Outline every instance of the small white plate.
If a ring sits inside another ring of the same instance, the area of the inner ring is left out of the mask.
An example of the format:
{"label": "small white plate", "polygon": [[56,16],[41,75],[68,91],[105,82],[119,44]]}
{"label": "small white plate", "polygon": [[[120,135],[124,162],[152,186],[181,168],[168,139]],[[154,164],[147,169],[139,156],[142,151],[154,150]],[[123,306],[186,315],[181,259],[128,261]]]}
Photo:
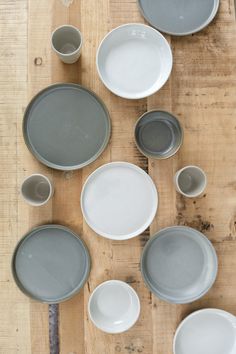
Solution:
{"label": "small white plate", "polygon": [[139,235],[150,225],[156,213],[158,202],[158,197],[156,188],[154,183],[148,174],[136,165],[125,162],[114,162],[103,165],[93,172],[86,181],[83,187],[81,195],[81,207],[83,215],[87,223],[96,233],[107,238],[117,240],[125,240]]}
{"label": "small white plate", "polygon": [[236,317],[229,313],[218,309],[204,309],[195,312],[188,316],[179,326],[174,337],[173,350],[174,354],[236,354]]}
{"label": "small white plate", "polygon": [[102,41],[97,52],[97,68],[99,76],[106,87],[115,94],[121,97],[129,99],[138,99],[150,96],[161,88],[169,78],[171,72],[173,59],[171,49],[167,41],[161,33],[149,26],[142,24],[130,23],[118,27],[109,32]]}
{"label": "small white plate", "polygon": [[140,303],[138,295],[133,288],[123,281],[115,280],[110,280],[99,285],[93,292],[90,297],[88,305],[88,310],[90,318],[96,327],[105,332],[110,333],[121,333],[131,328],[137,322],[140,312]]}

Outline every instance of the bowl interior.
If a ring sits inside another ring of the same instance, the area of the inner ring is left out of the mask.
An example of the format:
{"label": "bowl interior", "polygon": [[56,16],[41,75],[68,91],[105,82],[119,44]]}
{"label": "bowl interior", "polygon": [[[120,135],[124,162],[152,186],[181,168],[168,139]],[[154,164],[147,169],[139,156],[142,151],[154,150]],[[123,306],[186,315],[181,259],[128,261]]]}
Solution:
{"label": "bowl interior", "polygon": [[111,333],[118,333],[127,330],[136,322],[139,315],[140,308],[138,296],[132,288],[125,283],[120,281],[109,281],[102,284],[96,288],[91,297],[89,304],[89,310],[90,316],[94,324],[100,329],[106,332]]}
{"label": "bowl interior", "polygon": [[179,122],[174,116],[167,112],[161,111],[150,111],[143,115],[139,120],[136,125],[135,130],[135,140],[138,147],[143,154],[149,157],[154,158],[160,159],[167,158],[171,156],[176,153],[182,143],[183,135],[182,129]]}
{"label": "bowl interior", "polygon": [[145,281],[152,291],[159,297],[169,302],[178,303],[187,303],[193,301],[202,296],[210,289],[215,279],[217,271],[217,261],[214,249],[207,239],[201,234],[190,228],[180,227],[166,228],[160,232],[152,239],[149,242],[145,248],[142,259],[142,271]]}
{"label": "bowl interior", "polygon": [[138,98],[147,97],[161,88],[167,80],[170,74],[172,66],[172,54],[168,42],[159,32],[148,26],[140,24],[127,24],[119,27],[109,33],[102,42],[98,50],[97,57],[97,66],[99,74],[104,84],[114,93],[122,97],[129,98]]}
{"label": "bowl interior", "polygon": [[224,311],[212,309],[207,309],[205,310],[197,311],[184,320],[177,331],[174,343],[174,353],[177,354],[219,354],[232,354],[236,352],[236,318]]}

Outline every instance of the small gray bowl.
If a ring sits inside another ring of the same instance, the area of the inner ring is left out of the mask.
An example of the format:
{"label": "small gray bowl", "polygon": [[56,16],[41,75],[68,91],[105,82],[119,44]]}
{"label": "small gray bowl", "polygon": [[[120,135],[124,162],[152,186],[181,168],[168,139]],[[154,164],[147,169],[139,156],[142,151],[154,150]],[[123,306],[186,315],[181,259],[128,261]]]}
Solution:
{"label": "small gray bowl", "polygon": [[165,159],[170,157],[174,155],[179,149],[182,144],[183,140],[183,130],[178,120],[175,116],[168,112],[160,110],[152,110],[143,114],[136,123],[134,132],[135,140],[137,147],[142,154],[149,158],[158,159]]}

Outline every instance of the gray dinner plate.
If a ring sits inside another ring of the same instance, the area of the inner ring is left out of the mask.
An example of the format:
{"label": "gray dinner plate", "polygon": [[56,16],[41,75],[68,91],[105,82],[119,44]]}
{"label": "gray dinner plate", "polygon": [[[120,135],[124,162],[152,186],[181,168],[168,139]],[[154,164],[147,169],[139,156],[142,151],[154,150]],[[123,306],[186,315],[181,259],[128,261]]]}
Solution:
{"label": "gray dinner plate", "polygon": [[25,235],[17,245],[12,258],[12,272],[16,283],[22,292],[34,299],[46,303],[58,303],[67,300],[80,291],[86,281],[90,271],[90,258],[89,253],[85,245],[79,237],[73,232],[67,228],[59,225],[44,225],[34,229]]}
{"label": "gray dinner plate", "polygon": [[212,286],[216,278],[218,266],[217,256],[214,248],[208,239],[201,233],[194,229],[183,226],[174,226],[162,230],[152,237],[145,246],[142,254],[141,263],[141,270],[143,278],[147,286],[155,295],[161,299],[171,303],[182,304],[191,302],[197,300],[207,293]]}
{"label": "gray dinner plate", "polygon": [[37,94],[29,104],[24,115],[23,124],[23,133],[26,145],[36,158],[44,164],[50,167],[61,170],[72,170],[82,168],[95,160],[104,150],[109,140],[111,127],[109,114],[105,106],[95,93],[82,86],[75,84],[56,84],[46,88]]}
{"label": "gray dinner plate", "polygon": [[179,149],[182,143],[183,139],[183,131],[181,126],[177,118],[172,114],[166,111],[157,110],[153,110],[145,113],[140,117],[136,124],[134,133],[136,145],[142,154],[149,158],[160,159],[165,159],[170,157],[174,155]]}
{"label": "gray dinner plate", "polygon": [[184,35],[188,35],[199,31],[206,27],[214,18],[218,10],[219,4],[219,0],[138,0],[140,9],[145,19],[154,27],[159,30],[168,34],[181,36]]}

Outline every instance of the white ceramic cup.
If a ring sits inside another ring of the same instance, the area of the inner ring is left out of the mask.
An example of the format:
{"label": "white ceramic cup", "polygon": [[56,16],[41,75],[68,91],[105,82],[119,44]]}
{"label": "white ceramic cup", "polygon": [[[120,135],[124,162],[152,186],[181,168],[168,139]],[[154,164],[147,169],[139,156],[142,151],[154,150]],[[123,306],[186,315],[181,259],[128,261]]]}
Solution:
{"label": "white ceramic cup", "polygon": [[107,333],[121,333],[131,328],[137,322],[140,312],[140,303],[138,295],[132,287],[123,281],[115,280],[109,280],[96,287],[90,297],[88,305],[88,312],[91,320],[96,327]]}
{"label": "white ceramic cup", "polygon": [[45,176],[41,174],[33,174],[29,176],[22,182],[21,189],[21,194],[25,201],[29,204],[33,206],[41,206],[47,203],[53,195],[54,191],[54,188],[52,182]]}
{"label": "white ceramic cup", "polygon": [[71,25],[64,25],[55,29],[52,34],[51,38],[51,42],[52,48],[58,56],[64,63],[68,64],[72,64],[76,62],[79,58],[81,53],[82,46],[82,42],[83,42],[81,33],[78,28]]}
{"label": "white ceramic cup", "polygon": [[174,183],[177,191],[183,195],[187,197],[192,198],[196,197],[202,194],[207,184],[207,178],[205,172],[200,168],[196,166],[187,166],[177,171],[174,177]]}

